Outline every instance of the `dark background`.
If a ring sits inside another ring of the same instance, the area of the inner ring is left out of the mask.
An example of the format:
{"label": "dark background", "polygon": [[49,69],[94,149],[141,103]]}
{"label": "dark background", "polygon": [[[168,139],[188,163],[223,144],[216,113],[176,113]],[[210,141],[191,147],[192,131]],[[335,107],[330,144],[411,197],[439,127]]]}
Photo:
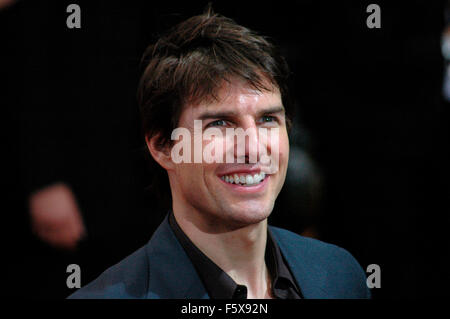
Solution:
{"label": "dark background", "polygon": [[[262,2],[212,1],[215,11],[267,36],[281,47],[292,69],[294,93],[299,103],[292,140],[290,174],[270,220],[272,224],[344,247],[354,255],[364,269],[371,263],[381,266],[381,288],[371,290],[375,299],[440,297],[447,296],[449,240],[447,236],[449,220],[449,105],[441,96],[445,62],[441,54],[440,41],[445,24],[445,1],[374,2],[381,6],[381,29],[366,28],[368,1],[311,1]],[[156,38],[158,33],[191,16],[201,13],[207,2],[141,1],[20,1],[0,12],[0,62],[3,93],[1,97],[4,198],[2,212],[2,237],[3,295],[30,298],[63,298],[72,292],[66,286],[66,265],[75,263],[81,266],[83,285],[148,241],[165,214],[154,195],[145,190],[151,174],[146,168],[136,100],[136,89],[140,74],[139,61],[146,46]],[[80,205],[88,235],[75,251],[67,252],[50,247],[31,235],[27,207],[29,192],[62,180],[72,187]],[[81,6],[81,29],[68,29],[66,8],[72,2]]]}

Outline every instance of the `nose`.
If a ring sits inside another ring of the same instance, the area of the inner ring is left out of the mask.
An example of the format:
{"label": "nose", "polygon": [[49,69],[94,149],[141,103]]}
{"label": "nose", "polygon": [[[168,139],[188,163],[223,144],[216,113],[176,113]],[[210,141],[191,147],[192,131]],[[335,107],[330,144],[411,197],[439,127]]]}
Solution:
{"label": "nose", "polygon": [[238,163],[254,164],[259,161],[259,155],[258,149],[260,148],[259,141],[258,131],[254,121],[250,121],[247,124],[235,129],[235,147],[234,151],[235,157],[235,161]]}

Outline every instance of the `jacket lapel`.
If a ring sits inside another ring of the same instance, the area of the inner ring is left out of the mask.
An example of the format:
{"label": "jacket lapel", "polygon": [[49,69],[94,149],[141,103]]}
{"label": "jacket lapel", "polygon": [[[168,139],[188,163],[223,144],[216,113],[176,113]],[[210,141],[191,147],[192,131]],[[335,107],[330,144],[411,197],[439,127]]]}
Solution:
{"label": "jacket lapel", "polygon": [[299,247],[297,242],[297,245],[293,245],[293,241],[285,237],[282,232],[279,232],[277,228],[269,226],[272,233],[279,247],[281,252],[294,276],[304,298],[320,299],[329,298],[328,294],[322,288],[326,279],[326,271],[316,264],[309,263],[310,258],[305,254],[309,249],[309,247]]}
{"label": "jacket lapel", "polygon": [[[170,227],[167,216],[158,228],[147,245],[146,250],[149,265],[148,280],[148,291],[147,298],[155,299],[209,299],[207,292],[187,254],[179,243]],[[296,280],[304,298],[315,298],[320,299],[329,297],[325,291],[321,288],[326,277],[326,271],[317,265],[312,264],[308,264],[308,257],[302,253],[309,248],[291,245],[291,241],[284,237],[283,233],[278,231],[276,227],[269,226],[282,254],[285,258]]]}
{"label": "jacket lapel", "polygon": [[147,246],[147,256],[149,264],[148,283],[148,293],[147,298],[176,299],[205,299],[209,297],[195,269],[181,245],[179,243],[170,227],[167,215],[162,223],[155,232]]}

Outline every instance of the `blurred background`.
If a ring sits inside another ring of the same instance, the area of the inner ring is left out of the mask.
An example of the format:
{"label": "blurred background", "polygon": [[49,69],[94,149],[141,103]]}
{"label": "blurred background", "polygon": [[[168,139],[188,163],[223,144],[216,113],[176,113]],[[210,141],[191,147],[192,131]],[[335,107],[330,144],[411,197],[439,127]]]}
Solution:
{"label": "blurred background", "polygon": [[[374,299],[427,298],[448,296],[449,272],[449,184],[450,8],[445,1],[374,2],[381,7],[381,29],[369,29],[366,24],[368,1],[304,1],[262,1],[212,1],[215,11],[271,38],[282,50],[292,70],[294,93],[298,103],[292,139],[288,178],[270,220],[270,224],[344,247],[354,255],[364,269],[372,263],[381,266],[381,288],[371,289]],[[0,0],[0,52],[3,185],[1,215],[2,297],[62,299],[74,291],[66,287],[66,267],[73,263],[81,266],[81,284],[85,284],[147,242],[166,214],[153,194],[147,190],[152,172],[146,166],[136,98],[137,83],[140,75],[139,61],[146,47],[157,38],[158,33],[187,18],[202,12],[208,1],[26,1]],[[67,5],[77,3],[81,9],[81,29],[70,29],[66,27]]]}

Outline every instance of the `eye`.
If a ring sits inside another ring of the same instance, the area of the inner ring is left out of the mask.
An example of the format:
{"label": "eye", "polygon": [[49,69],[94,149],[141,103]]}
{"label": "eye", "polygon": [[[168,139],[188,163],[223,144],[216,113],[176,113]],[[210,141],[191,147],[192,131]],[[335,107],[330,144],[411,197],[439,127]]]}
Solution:
{"label": "eye", "polygon": [[264,123],[268,123],[276,121],[276,118],[272,116],[263,116],[261,119],[262,122]]}
{"label": "eye", "polygon": [[215,121],[214,121],[208,124],[207,127],[217,127],[224,126],[226,125],[226,121],[224,120],[217,120]]}
{"label": "eye", "polygon": [[224,126],[228,123],[224,121],[226,120],[216,120],[218,121],[214,121],[208,124],[209,127],[220,126]]}

